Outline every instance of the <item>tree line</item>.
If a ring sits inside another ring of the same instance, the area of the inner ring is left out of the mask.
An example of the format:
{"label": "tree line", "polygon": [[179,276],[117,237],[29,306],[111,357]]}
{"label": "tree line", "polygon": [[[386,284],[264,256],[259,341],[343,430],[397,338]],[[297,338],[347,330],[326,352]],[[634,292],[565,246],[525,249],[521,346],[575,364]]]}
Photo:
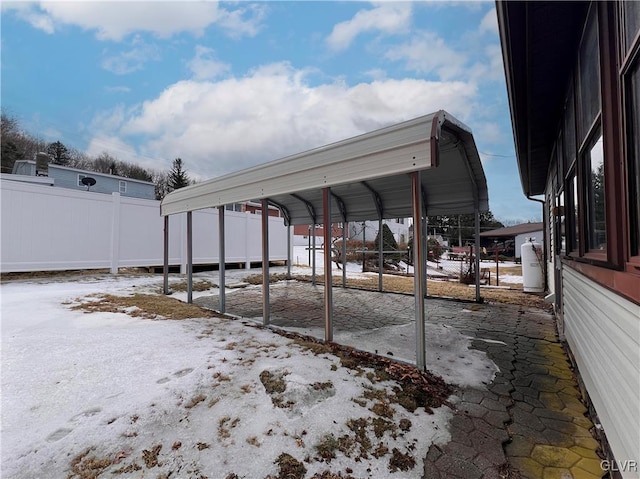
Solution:
{"label": "tree line", "polygon": [[37,154],[43,152],[49,156],[50,163],[90,171],[155,183],[155,199],[161,199],[167,194],[172,191],[194,183],[189,177],[184,167],[184,161],[180,158],[174,159],[170,171],[147,169],[133,163],[121,160],[105,151],[94,157],[72,147],[68,147],[59,141],[48,143],[41,138],[22,130],[16,118],[2,112],[0,122],[0,161],[2,173],[12,173],[15,161],[26,160],[34,160]]}

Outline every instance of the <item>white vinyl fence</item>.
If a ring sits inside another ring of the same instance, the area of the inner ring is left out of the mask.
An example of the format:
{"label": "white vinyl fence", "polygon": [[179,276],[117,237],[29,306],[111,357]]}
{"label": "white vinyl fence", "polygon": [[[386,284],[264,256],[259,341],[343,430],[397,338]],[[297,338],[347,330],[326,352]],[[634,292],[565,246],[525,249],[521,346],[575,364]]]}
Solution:
{"label": "white vinyl fence", "polygon": [[[122,197],[118,192],[111,195],[31,184],[1,179],[0,273],[17,272],[110,268],[113,273],[120,267],[138,267],[159,266],[163,265],[163,219],[159,213],[159,201]],[[225,211],[225,262],[248,264],[261,261],[261,215],[256,214]],[[193,212],[193,264],[217,264],[219,259],[218,215],[217,208]],[[171,216],[169,224],[169,265],[180,265],[183,273],[186,269],[186,214]],[[269,217],[269,261],[287,260],[287,231],[282,218]]]}

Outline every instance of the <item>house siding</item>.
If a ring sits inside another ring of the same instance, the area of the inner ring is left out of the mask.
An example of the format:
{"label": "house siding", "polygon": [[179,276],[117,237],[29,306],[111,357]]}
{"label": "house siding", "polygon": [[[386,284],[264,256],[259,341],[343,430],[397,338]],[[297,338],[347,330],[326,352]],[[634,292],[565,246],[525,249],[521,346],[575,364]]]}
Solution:
{"label": "house siding", "polygon": [[50,164],[49,169],[48,176],[55,179],[55,186],[78,190],[86,191],[86,186],[78,186],[78,175],[90,176],[96,179],[96,184],[89,188],[91,192],[110,194],[114,192],[120,192],[120,181],[126,181],[126,192],[121,192],[122,196],[132,197],[144,199],[154,199],[155,193],[155,186],[151,183],[143,182],[120,177],[85,171],[66,168],[60,168],[55,165]]}
{"label": "house siding", "polygon": [[[606,433],[608,441],[617,461],[637,461],[640,448],[640,370],[640,306],[611,293],[601,286],[565,265],[563,269],[564,333],[592,402]],[[621,472],[624,478],[637,477],[636,472]]]}

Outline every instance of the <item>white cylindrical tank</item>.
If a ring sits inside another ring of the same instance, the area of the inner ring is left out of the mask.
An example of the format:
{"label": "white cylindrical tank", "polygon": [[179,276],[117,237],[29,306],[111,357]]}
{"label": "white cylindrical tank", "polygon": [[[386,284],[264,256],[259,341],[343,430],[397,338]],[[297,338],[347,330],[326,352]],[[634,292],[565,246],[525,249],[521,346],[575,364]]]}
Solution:
{"label": "white cylindrical tank", "polygon": [[544,292],[543,269],[543,265],[544,261],[542,247],[539,243],[535,242],[535,238],[531,238],[521,245],[521,259],[523,279],[523,286],[524,292]]}

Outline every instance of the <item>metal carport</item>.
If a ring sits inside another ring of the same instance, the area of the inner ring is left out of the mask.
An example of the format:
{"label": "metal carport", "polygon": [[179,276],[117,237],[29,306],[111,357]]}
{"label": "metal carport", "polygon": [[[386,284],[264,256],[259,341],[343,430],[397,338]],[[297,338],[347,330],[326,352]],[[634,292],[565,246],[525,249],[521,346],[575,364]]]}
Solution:
{"label": "metal carport", "polygon": [[[161,215],[165,217],[165,259],[164,263],[165,293],[168,293],[168,216],[174,214],[187,213],[187,264],[189,302],[192,297],[191,213],[196,210],[217,207],[219,212],[220,250],[220,310],[224,313],[224,205],[248,201],[261,201],[262,207],[263,323],[269,324],[268,205],[275,205],[281,210],[287,226],[295,224],[324,224],[324,244],[330,244],[331,223],[393,218],[414,217],[414,264],[426,265],[424,219],[427,215],[476,214],[476,246],[479,246],[479,212],[488,210],[488,191],[479,155],[470,129],[447,112],[441,110],[434,113],[335,143],[220,177],[174,191],[166,196],[161,203]],[[425,266],[415,269],[414,280],[417,367],[425,370],[424,295],[426,288]],[[325,253],[324,266],[324,290],[325,341],[333,340],[331,257]],[[480,300],[478,275],[476,275],[476,300]],[[479,255],[476,255],[476,272],[479,265]],[[380,267],[380,291],[382,274]]]}

